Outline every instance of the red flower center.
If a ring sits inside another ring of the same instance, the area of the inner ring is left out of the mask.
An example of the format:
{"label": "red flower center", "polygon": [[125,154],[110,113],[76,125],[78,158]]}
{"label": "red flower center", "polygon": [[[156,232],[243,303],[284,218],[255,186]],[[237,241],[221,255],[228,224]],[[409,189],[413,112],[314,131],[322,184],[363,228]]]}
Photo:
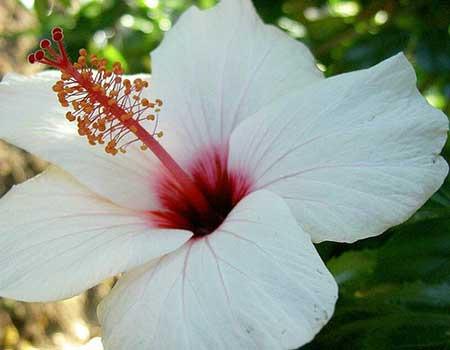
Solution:
{"label": "red flower center", "polygon": [[199,190],[207,202],[207,206],[198,206],[197,192],[193,192],[188,188],[181,187],[168,172],[164,172],[156,184],[156,190],[161,206],[160,210],[150,212],[152,223],[158,227],[162,228],[181,229],[188,230],[194,233],[193,239],[200,238],[213,232],[219,227],[234,207],[251,189],[251,178],[243,172],[229,171],[227,164],[227,158],[228,152],[227,147],[211,147],[211,149],[203,152],[195,157],[188,171]]}

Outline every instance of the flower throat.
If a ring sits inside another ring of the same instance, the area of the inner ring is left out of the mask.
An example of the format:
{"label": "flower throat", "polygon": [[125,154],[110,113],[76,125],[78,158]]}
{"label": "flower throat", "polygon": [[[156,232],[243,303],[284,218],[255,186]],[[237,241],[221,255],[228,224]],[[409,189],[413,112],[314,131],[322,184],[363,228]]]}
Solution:
{"label": "flower throat", "polygon": [[[114,63],[111,70],[107,68],[107,61],[94,55],[88,55],[85,49],[80,50],[78,60],[73,64],[68,56],[63,43],[64,35],[62,29],[57,27],[52,30],[52,41],[45,39],[40,42],[40,49],[28,56],[28,62],[45,64],[61,71],[61,79],[52,87],[62,107],[71,108],[66,114],[67,121],[77,124],[79,135],[86,137],[90,146],[103,145],[106,152],[112,156],[122,153],[126,153],[129,146],[138,142],[142,151],[149,150],[158,158],[167,170],[158,182],[159,196],[163,209],[149,213],[153,223],[160,227],[184,229],[192,230],[195,237],[207,235],[218,227],[234,206],[249,191],[249,184],[243,177],[229,174],[226,165],[226,155],[228,151],[225,146],[220,153],[216,147],[213,152],[207,152],[195,161],[190,173],[185,172],[156,139],[163,137],[163,132],[158,129],[158,115],[163,105],[163,101],[159,99],[152,101],[142,97],[143,91],[150,86],[147,81],[138,78],[133,81],[122,78],[123,70],[119,62]],[[210,178],[197,170],[209,166]]]}

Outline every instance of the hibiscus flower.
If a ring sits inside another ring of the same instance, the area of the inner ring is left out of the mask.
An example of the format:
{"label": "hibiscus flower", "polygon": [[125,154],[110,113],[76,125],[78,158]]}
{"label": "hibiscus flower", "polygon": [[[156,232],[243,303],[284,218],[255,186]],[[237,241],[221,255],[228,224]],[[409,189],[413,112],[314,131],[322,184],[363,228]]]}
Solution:
{"label": "hibiscus flower", "polygon": [[[415,72],[401,53],[371,68],[324,79],[307,48],[274,27],[263,24],[248,0],[224,0],[207,12],[192,8],[182,16],[152,56],[153,76],[123,77],[120,64],[107,71],[103,60],[89,58],[96,71],[87,68],[88,54],[82,49],[78,61],[72,65],[65,55],[62,29],[53,30],[53,44],[45,39],[30,59],[59,68],[63,73],[46,72],[30,77],[8,75],[0,85],[0,137],[53,163],[44,173],[12,189],[0,202],[0,296],[27,301],[55,301],[73,296],[118,273],[122,277],[98,309],[106,350],[141,349],[294,349],[310,341],[332,316],[337,296],[337,286],[312,244],[323,241],[351,242],[379,234],[409,218],[440,187],[449,169],[439,154],[446,140],[448,121],[443,113],[429,106],[417,90]],[[77,122],[78,130],[65,119]]]}

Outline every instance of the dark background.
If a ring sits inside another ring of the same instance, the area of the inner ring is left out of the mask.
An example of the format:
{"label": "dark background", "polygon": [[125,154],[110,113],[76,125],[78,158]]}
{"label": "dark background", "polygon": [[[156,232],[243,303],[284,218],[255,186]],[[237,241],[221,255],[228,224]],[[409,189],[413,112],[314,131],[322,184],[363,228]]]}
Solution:
{"label": "dark background", "polygon": [[[408,222],[378,237],[352,244],[323,243],[317,247],[340,286],[340,296],[333,319],[306,349],[450,349],[450,186],[449,182]],[[430,0],[361,0],[357,1],[323,0],[253,0],[256,8],[265,21],[276,25],[308,45],[316,57],[321,70],[328,76],[371,66],[402,50],[414,65],[418,77],[418,86],[429,102],[449,115],[450,109],[450,1]],[[203,8],[214,5],[215,0],[140,0],[136,1],[0,0],[0,76],[10,71],[31,74],[39,67],[26,64],[26,56],[55,24],[66,29],[66,42],[72,54],[83,47],[112,61],[120,61],[129,73],[151,71],[149,52],[156,47],[180,14],[193,3]],[[99,299],[107,293],[113,282],[109,281],[79,297],[64,302],[49,304],[27,304],[0,299],[0,350],[24,349],[100,350],[99,330],[94,311]],[[25,180],[46,167],[45,162],[0,141],[0,196],[14,184]],[[447,147],[444,153],[448,160],[450,154]]]}

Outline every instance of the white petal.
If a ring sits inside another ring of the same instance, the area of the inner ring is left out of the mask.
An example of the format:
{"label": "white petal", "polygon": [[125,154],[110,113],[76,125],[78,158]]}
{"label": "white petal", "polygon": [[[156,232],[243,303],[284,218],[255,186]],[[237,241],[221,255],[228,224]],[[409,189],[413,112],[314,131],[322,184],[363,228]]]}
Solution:
{"label": "white petal", "polygon": [[5,140],[62,167],[73,175],[81,182],[97,193],[108,198],[121,205],[141,209],[151,209],[156,207],[154,198],[151,190],[152,178],[152,170],[160,166],[150,152],[143,152],[132,147],[127,155],[114,157],[106,154],[102,146],[90,146],[86,140],[78,135],[76,126],[68,122],[65,117],[67,110],[59,106],[56,95],[51,88],[60,77],[60,73],[53,71],[49,71],[30,77],[25,77],[11,74],[6,76],[0,84],[0,106],[2,113],[0,120],[0,137]]}
{"label": "white petal", "polygon": [[416,89],[414,71],[403,55],[398,55],[370,69],[337,76],[316,84],[302,94],[295,94],[262,112],[269,120],[264,125],[256,118],[246,121],[232,136],[230,143],[230,167],[246,169],[254,176],[255,188],[268,188],[286,199],[299,223],[312,237],[314,241],[330,240],[348,242],[379,234],[389,228],[406,220],[440,187],[448,171],[448,166],[439,154],[446,140],[448,121],[444,114],[428,105]]}
{"label": "white petal", "polygon": [[191,233],[186,231],[152,229],[142,213],[123,209],[99,197],[74,180],[71,176],[54,167],[50,167],[47,171],[21,185],[15,187],[0,200],[0,296],[29,301],[44,301],[57,300],[73,296],[109,277],[140,265],[176,249],[191,237]]}
{"label": "white petal", "polygon": [[251,349],[260,350],[293,349],[310,341],[332,315],[337,294],[337,285],[315,250],[308,235],[301,230],[283,200],[268,191],[258,191],[243,199],[233,210],[222,226],[207,238],[191,241],[180,249],[148,265],[126,274],[99,307],[99,317],[103,327],[103,340],[106,350],[137,349],[163,349],[167,350],[184,349],[207,350]]}
{"label": "white petal", "polygon": [[[172,138],[182,144],[182,150],[191,153],[203,144],[221,144],[227,141],[231,132],[243,119],[256,112],[264,106],[291,91],[300,89],[323,78],[314,63],[314,59],[307,48],[276,28],[262,23],[249,0],[223,0],[215,7],[205,11],[192,7],[180,18],[172,30],[168,32],[160,47],[152,53],[152,64],[153,70],[152,83],[154,96],[161,98],[164,102],[160,121],[162,130],[166,131],[166,138]],[[174,146],[177,142],[170,142],[170,147]]]}

